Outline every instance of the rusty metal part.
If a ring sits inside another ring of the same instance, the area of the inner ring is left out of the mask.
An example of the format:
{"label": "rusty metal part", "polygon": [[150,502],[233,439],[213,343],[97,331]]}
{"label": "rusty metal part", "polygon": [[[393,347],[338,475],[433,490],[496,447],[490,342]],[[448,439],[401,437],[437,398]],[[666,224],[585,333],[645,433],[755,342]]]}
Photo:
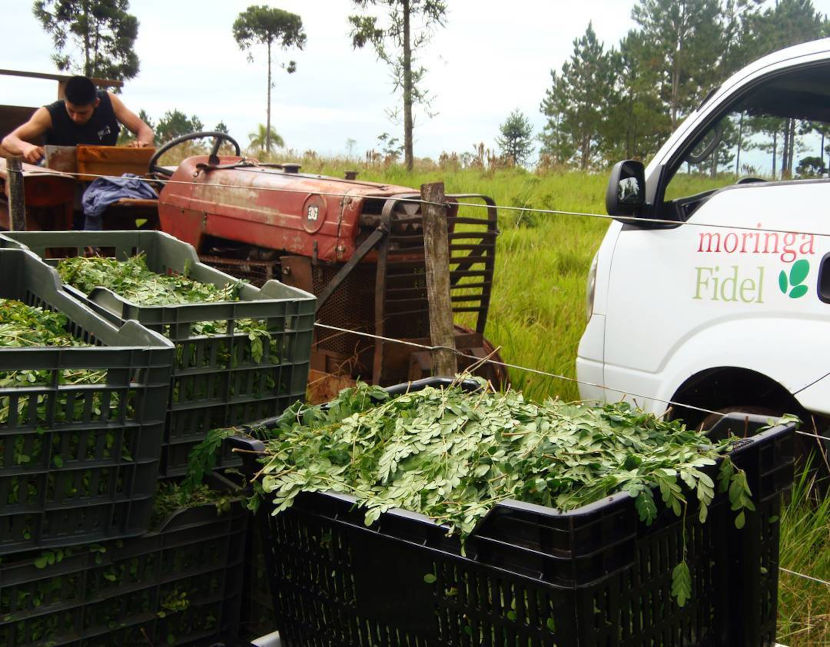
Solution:
{"label": "rusty metal part", "polygon": [[[181,163],[160,195],[159,214],[162,230],[194,245],[200,253],[204,253],[203,241],[216,238],[313,257],[315,244],[317,259],[322,262],[341,262],[350,259],[359,243],[359,218],[366,200],[383,200],[395,194],[411,193],[411,189],[378,183],[358,182],[298,173],[288,173],[284,170],[261,165],[240,167],[236,165],[243,158],[228,156],[219,158],[220,167],[199,171],[198,165],[209,163],[206,156],[196,156]],[[328,216],[318,230],[309,232],[307,213],[304,206],[308,197],[315,195],[325,202]],[[344,193],[351,199],[343,200]]]}
{"label": "rusty metal part", "polygon": [[[455,324],[455,339],[459,371],[471,370],[475,374],[485,378],[496,388],[506,387],[509,383],[509,377],[498,350],[482,335],[468,328]],[[432,375],[432,352],[427,350],[414,350],[409,357],[409,371],[406,380],[416,380]]]}
{"label": "rusty metal part", "polygon": [[[351,248],[351,256],[346,262],[326,262],[317,257],[298,254],[280,256],[280,269],[274,267],[274,261],[257,261],[252,258],[225,261],[225,265],[217,264],[218,257],[202,257],[205,261],[250,280],[264,268],[272,267],[270,277],[282,271],[282,281],[313,293],[319,297],[317,322],[340,328],[392,339],[402,339],[429,346],[429,306],[426,291],[422,221],[417,193],[403,193],[382,199],[374,197],[356,200],[364,210],[357,219],[360,232]],[[448,224],[451,266],[450,271],[451,297],[454,315],[466,318],[472,328],[456,327],[456,346],[465,354],[483,358],[493,351],[492,345],[483,337],[492,286],[497,231],[497,214],[492,200],[483,196],[449,196]],[[406,380],[413,374],[428,374],[432,367],[428,353],[406,345],[347,332],[316,329],[312,356],[312,369],[347,376],[385,385]],[[484,363],[476,371],[497,385],[507,385],[507,374],[501,366]],[[482,200],[487,207],[485,217],[460,215],[455,201]],[[462,359],[460,366],[465,369],[475,362]],[[341,210],[348,210],[347,200],[342,200]]]}
{"label": "rusty metal part", "polygon": [[344,264],[335,276],[317,296],[317,311],[320,309],[354,269],[365,257],[369,252],[373,250],[388,233],[385,227],[381,225],[367,237],[361,245],[356,249],[354,254],[350,260]]}
{"label": "rusty metal part", "polygon": [[329,372],[325,372],[312,369],[309,373],[308,384],[306,391],[306,401],[311,404],[320,404],[332,401],[342,389],[355,386],[356,381],[350,377],[342,375],[336,375]]}
{"label": "rusty metal part", "polygon": [[[159,213],[163,230],[194,245],[204,261],[248,279],[282,275],[282,281],[310,291],[319,297],[317,319],[320,323],[374,335],[374,339],[351,333],[316,330],[311,366],[316,370],[331,371],[385,385],[408,377],[413,348],[380,339],[429,340],[429,306],[426,292],[423,229],[420,195],[411,188],[303,174],[292,168],[246,163],[240,157],[225,156],[209,166],[204,156],[183,161],[160,196]],[[453,313],[482,339],[466,344],[469,349],[487,349],[483,336],[492,286],[498,218],[492,199],[465,194],[447,197],[450,256],[450,285]],[[482,200],[487,208],[470,215],[455,203],[461,200]],[[253,250],[277,249],[280,260],[254,258]],[[217,241],[235,251],[228,259],[215,251]]]}
{"label": "rusty metal part", "polygon": [[200,255],[201,261],[226,273],[244,280],[258,287],[262,286],[267,280],[274,279],[281,280],[280,262],[276,261],[258,261],[220,256]]}
{"label": "rusty metal part", "polygon": [[[22,167],[27,230],[53,230],[72,229],[73,206],[76,196],[77,184],[73,176],[29,164],[23,163]],[[10,226],[8,208],[8,173],[5,158],[0,158],[0,183],[5,200],[0,200],[0,228],[8,230]]]}

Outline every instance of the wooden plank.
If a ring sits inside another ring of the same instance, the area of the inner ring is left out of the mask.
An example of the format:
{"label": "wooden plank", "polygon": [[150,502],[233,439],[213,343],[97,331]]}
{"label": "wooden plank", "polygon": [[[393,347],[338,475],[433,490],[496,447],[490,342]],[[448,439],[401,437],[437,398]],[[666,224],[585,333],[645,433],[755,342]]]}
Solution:
{"label": "wooden plank", "polygon": [[[68,229],[72,227],[72,213],[77,184],[73,176],[23,162],[22,170],[25,207],[28,211],[26,221],[26,230],[51,229]],[[9,179],[10,175],[6,159],[0,158],[0,193],[7,197],[5,201],[0,200],[0,228],[10,230],[13,226],[10,217],[9,200]]]}
{"label": "wooden plank", "polygon": [[76,174],[78,170],[76,150],[76,146],[68,146],[44,145],[45,159],[44,165],[50,169],[72,174]]}
{"label": "wooden plank", "polygon": [[[29,119],[37,109],[36,107],[17,106],[7,105],[0,105],[0,140]],[[37,141],[32,143],[40,143],[43,139],[41,136]]]}
{"label": "wooden plank", "polygon": [[[42,73],[5,69],[0,69],[0,75],[22,77],[49,80],[54,80],[64,84],[72,75],[62,74]],[[118,88],[123,87],[123,81],[93,77],[91,79],[94,84],[99,87],[114,87]]]}
{"label": "wooden plank", "polygon": [[131,208],[157,208],[158,204],[158,199],[130,198],[122,198],[112,204],[111,206]]}
{"label": "wooden plank", "polygon": [[100,176],[120,176],[126,173],[132,173],[139,176],[145,176],[149,169],[149,161],[155,151],[155,147],[140,148],[78,145],[77,150],[77,162],[79,179],[83,181],[91,181]]}
{"label": "wooden plank", "polygon": [[429,307],[431,345],[444,347],[433,351],[433,374],[439,376],[454,376],[457,372],[457,358],[454,352],[455,340],[450,292],[449,250],[444,187],[443,182],[421,185],[423,221],[427,292]]}

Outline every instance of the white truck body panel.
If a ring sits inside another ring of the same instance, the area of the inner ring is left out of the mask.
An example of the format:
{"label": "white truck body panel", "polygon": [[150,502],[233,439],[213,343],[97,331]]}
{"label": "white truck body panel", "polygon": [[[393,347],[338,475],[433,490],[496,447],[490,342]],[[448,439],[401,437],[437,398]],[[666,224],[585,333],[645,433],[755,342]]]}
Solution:
{"label": "white truck body panel", "polygon": [[[582,398],[592,400],[630,399],[651,412],[663,412],[686,379],[711,369],[733,367],[760,373],[785,388],[805,409],[830,415],[830,303],[823,299],[819,280],[830,286],[830,178],[824,177],[726,185],[701,199],[689,217],[675,226],[653,227],[612,222],[596,256],[597,271],[592,314],[578,349],[577,372]],[[736,73],[674,132],[645,170],[648,197],[660,197],[663,168],[680,168],[679,156],[691,149],[691,141],[735,105],[737,99],[772,79],[809,64],[830,62],[830,38],[777,52]],[[830,74],[823,81],[830,86]]]}

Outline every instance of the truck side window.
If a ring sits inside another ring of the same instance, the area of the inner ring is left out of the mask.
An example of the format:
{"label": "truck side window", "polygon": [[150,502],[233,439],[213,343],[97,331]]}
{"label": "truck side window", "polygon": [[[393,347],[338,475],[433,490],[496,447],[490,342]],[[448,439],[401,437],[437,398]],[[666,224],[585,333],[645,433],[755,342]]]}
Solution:
{"label": "truck side window", "polygon": [[824,63],[803,66],[784,73],[774,73],[752,86],[698,132],[670,165],[673,171],[664,195],[664,216],[685,220],[715,190],[729,185],[768,181],[787,181],[828,177],[828,165],[830,161],[830,66]]}

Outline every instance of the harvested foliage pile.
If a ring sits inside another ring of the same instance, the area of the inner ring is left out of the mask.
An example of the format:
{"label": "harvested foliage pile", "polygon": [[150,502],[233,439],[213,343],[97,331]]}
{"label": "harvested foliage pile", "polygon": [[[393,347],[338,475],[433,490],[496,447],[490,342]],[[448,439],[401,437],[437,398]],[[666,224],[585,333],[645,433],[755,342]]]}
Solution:
{"label": "harvested foliage pile", "polygon": [[[678,422],[666,421],[620,403],[600,407],[552,400],[541,403],[526,401],[519,392],[468,391],[456,386],[444,389],[429,387],[392,398],[384,389],[362,384],[344,391],[328,405],[311,407],[297,404],[284,413],[273,428],[249,430],[266,442],[260,488],[274,499],[275,514],[289,507],[300,492],[331,491],[353,495],[365,510],[365,523],[370,524],[389,508],[401,508],[423,513],[465,537],[494,505],[508,498],[569,511],[621,491],[632,495],[641,520],[650,525],[658,513],[655,495],[679,516],[684,515],[689,495],[699,500],[699,520],[704,523],[717,487],[729,495],[739,528],[745,523],[745,510],[753,509],[745,474],[734,467],[728,455],[735,439],[716,442]],[[683,561],[675,568],[674,593],[682,605],[692,588],[688,568]],[[714,480],[705,470],[721,462]],[[215,434],[223,436],[239,430],[220,430]]]}
{"label": "harvested foliage pile", "polygon": [[[10,299],[0,299],[0,348],[24,348],[86,346],[89,345],[68,333],[68,318],[61,313],[27,305],[19,301]],[[0,388],[52,384],[52,372],[45,369],[24,369],[22,370],[0,371]],[[64,384],[99,383],[105,378],[105,371],[78,369],[65,369],[59,373],[59,382]]]}

